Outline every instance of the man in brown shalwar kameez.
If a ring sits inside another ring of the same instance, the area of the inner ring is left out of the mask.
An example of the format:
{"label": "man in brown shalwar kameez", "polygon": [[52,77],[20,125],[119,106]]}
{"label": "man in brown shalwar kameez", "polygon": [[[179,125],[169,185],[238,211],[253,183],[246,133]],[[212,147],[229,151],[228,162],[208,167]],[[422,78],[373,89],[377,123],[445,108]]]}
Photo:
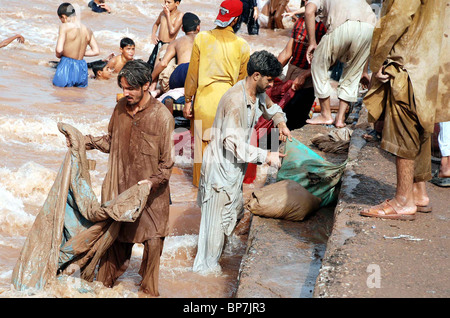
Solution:
{"label": "man in brown shalwar kameez", "polygon": [[446,121],[450,120],[449,95],[449,74],[450,70],[449,51],[449,26],[450,0],[389,0],[384,3],[382,17],[374,30],[371,49],[370,67],[373,72],[372,85],[364,100],[371,121],[377,121],[384,113],[384,127],[382,133],[381,148],[396,156],[397,181],[396,195],[391,199],[360,213],[364,216],[394,219],[413,220],[417,212],[432,212],[424,182],[431,179],[431,136],[436,122]]}
{"label": "man in brown shalwar kameez", "polygon": [[158,287],[158,281],[160,258],[163,248],[164,237],[168,235],[169,197],[169,179],[173,165],[173,146],[172,133],[174,129],[174,121],[173,117],[166,107],[150,95],[148,90],[151,82],[151,71],[147,64],[140,60],[134,60],[126,63],[118,75],[118,84],[123,90],[124,97],[119,100],[114,110],[108,126],[108,134],[98,137],[86,136],[86,149],[96,149],[109,154],[108,170],[102,188],[102,201],[108,201],[137,183],[148,183],[151,188],[146,206],[140,217],[134,223],[122,223],[118,237],[102,258],[100,262],[97,280],[101,281],[105,286],[112,287],[119,276],[124,273],[129,263],[134,243],[143,243],[144,247],[143,257],[139,273],[142,277],[140,290],[154,296],[159,296]]}

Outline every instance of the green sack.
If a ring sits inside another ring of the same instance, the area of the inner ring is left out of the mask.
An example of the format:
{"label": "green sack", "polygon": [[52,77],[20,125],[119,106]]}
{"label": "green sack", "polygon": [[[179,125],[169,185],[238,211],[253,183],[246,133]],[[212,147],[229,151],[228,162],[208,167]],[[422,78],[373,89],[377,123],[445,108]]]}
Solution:
{"label": "green sack", "polygon": [[322,199],[320,206],[325,206],[337,200],[337,197],[339,192],[340,180],[346,166],[347,160],[341,164],[335,165],[327,161],[303,144],[294,138],[292,138],[292,143],[288,140],[286,143],[285,153],[287,156],[283,158],[283,162],[277,176],[277,181],[286,180],[292,180],[297,182],[314,195]]}

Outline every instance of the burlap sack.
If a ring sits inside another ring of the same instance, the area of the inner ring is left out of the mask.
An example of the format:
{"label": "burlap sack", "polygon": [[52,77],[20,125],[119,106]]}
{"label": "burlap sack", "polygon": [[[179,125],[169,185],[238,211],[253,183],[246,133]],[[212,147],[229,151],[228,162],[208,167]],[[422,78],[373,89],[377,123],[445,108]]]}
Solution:
{"label": "burlap sack", "polygon": [[282,219],[293,221],[301,221],[309,214],[319,208],[321,199],[313,195],[297,182],[290,180],[283,180],[266,186],[253,192],[251,197],[246,203],[244,207],[254,214],[259,216]]}

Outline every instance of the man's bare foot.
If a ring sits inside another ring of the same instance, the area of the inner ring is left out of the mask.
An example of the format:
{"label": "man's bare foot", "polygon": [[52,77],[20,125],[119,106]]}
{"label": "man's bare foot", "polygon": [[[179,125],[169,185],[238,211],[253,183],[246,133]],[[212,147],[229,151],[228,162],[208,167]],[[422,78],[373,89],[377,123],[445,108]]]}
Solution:
{"label": "man's bare foot", "polygon": [[326,117],[321,114],[317,116],[306,120],[306,123],[315,125],[322,124],[328,125],[333,124],[334,121],[332,117]]}
{"label": "man's bare foot", "polygon": [[334,126],[337,128],[342,128],[346,127],[346,126],[345,122],[336,120],[334,123]]}

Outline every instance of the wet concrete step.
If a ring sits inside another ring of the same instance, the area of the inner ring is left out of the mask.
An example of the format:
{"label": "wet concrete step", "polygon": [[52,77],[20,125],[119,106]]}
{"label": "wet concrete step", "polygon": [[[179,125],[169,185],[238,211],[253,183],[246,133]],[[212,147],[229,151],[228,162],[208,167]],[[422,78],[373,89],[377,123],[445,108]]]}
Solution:
{"label": "wet concrete step", "polygon": [[[240,298],[309,298],[313,296],[316,280],[326,248],[328,238],[332,230],[333,222],[334,206],[328,206],[315,212],[300,222],[295,222],[277,219],[266,218],[253,215],[249,232],[246,252],[243,257],[240,268],[238,288],[235,297]],[[347,154],[334,154],[322,152],[310,144],[310,139],[320,133],[325,134],[332,128],[323,126],[314,126],[308,125],[292,132],[294,137],[315,151],[324,158],[333,163],[341,163],[347,158]],[[267,182],[275,182],[268,177]]]}

